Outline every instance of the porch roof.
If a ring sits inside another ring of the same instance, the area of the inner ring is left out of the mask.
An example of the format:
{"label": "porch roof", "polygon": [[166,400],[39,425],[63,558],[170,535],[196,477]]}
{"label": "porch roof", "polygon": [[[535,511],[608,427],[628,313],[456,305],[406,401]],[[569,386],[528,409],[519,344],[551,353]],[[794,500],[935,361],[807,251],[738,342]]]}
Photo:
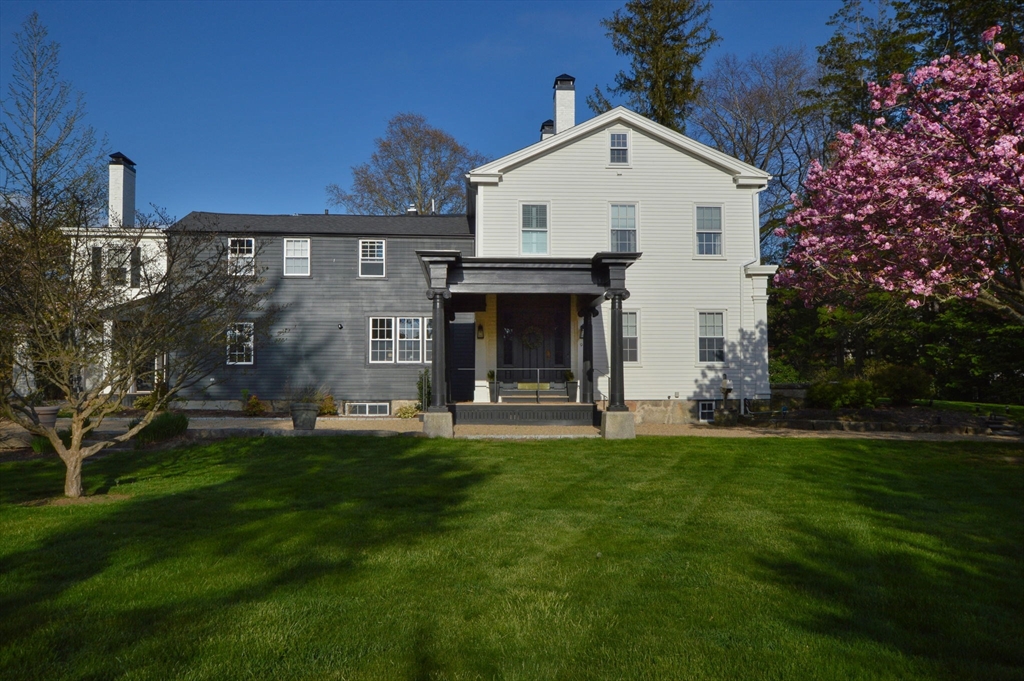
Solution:
{"label": "porch roof", "polygon": [[562,293],[595,296],[603,296],[611,290],[625,291],[625,269],[641,257],[641,253],[622,253],[600,252],[589,258],[489,258],[463,257],[459,251],[416,251],[429,289],[452,294],[476,294],[497,293],[529,294]]}

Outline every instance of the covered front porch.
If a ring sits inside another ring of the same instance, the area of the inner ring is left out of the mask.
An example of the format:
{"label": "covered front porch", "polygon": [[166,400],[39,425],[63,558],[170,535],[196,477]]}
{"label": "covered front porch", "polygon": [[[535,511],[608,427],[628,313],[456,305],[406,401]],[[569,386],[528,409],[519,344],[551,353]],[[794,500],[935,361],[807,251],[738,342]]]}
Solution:
{"label": "covered front porch", "polygon": [[[427,283],[427,294],[433,304],[434,347],[432,366],[433,399],[424,420],[442,424],[438,435],[447,435],[453,421],[462,423],[589,424],[600,419],[603,431],[608,414],[620,413],[619,422],[631,416],[624,402],[622,363],[622,301],[630,295],[625,286],[625,270],[641,255],[637,253],[599,253],[588,259],[463,258],[457,251],[419,251],[418,255]],[[608,375],[607,409],[598,415],[595,406],[595,351]],[[594,320],[605,300],[610,302],[610,339],[606,345],[604,331],[595,334]]]}

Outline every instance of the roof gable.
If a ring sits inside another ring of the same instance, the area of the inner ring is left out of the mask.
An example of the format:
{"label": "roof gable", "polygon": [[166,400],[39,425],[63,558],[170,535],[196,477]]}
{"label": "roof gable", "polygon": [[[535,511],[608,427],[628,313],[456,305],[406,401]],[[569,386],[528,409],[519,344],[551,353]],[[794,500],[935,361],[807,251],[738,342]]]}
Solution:
{"label": "roof gable", "polygon": [[495,184],[501,179],[502,174],[620,122],[648,136],[717,168],[730,175],[737,186],[765,186],[772,175],[648,119],[624,107],[619,106],[560,133],[517,151],[471,170],[468,177],[471,184]]}

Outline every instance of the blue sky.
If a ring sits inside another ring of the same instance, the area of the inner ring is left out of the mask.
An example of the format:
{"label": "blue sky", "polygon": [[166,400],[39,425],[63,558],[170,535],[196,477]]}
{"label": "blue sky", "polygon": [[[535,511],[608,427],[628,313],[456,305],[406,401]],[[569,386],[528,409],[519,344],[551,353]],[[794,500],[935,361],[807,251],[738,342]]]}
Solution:
{"label": "blue sky", "polygon": [[[137,163],[139,209],[155,204],[180,217],[193,210],[257,213],[315,213],[326,209],[326,184],[348,184],[351,166],[367,160],[388,119],[398,112],[416,112],[488,157],[499,157],[537,141],[540,122],[552,116],[552,79],[563,71],[577,78],[577,122],[592,116],[582,99],[596,85],[607,85],[628,62],[615,54],[600,22],[624,2],[76,2],[3,0],[0,4],[0,78],[5,96],[14,34],[30,11],[37,10],[52,39],[61,44],[61,74],[85,94],[89,122],[106,140],[110,151],[121,151]],[[804,45],[810,53],[832,33],[825,23],[841,4],[840,0],[716,0],[711,23],[724,39],[709,55],[707,64],[726,52],[744,56],[780,45]]]}

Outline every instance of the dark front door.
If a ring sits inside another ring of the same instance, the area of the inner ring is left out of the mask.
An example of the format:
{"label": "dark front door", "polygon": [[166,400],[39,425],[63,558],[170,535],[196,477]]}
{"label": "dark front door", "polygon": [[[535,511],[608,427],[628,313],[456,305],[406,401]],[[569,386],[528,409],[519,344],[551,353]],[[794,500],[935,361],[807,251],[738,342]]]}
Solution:
{"label": "dark front door", "polygon": [[471,323],[453,323],[449,325],[451,330],[450,359],[448,364],[450,391],[450,402],[473,402],[474,391],[475,347],[476,343],[475,324]]}
{"label": "dark front door", "polygon": [[498,295],[498,379],[503,382],[538,382],[547,383],[564,381],[564,373],[571,363],[570,295]]}

